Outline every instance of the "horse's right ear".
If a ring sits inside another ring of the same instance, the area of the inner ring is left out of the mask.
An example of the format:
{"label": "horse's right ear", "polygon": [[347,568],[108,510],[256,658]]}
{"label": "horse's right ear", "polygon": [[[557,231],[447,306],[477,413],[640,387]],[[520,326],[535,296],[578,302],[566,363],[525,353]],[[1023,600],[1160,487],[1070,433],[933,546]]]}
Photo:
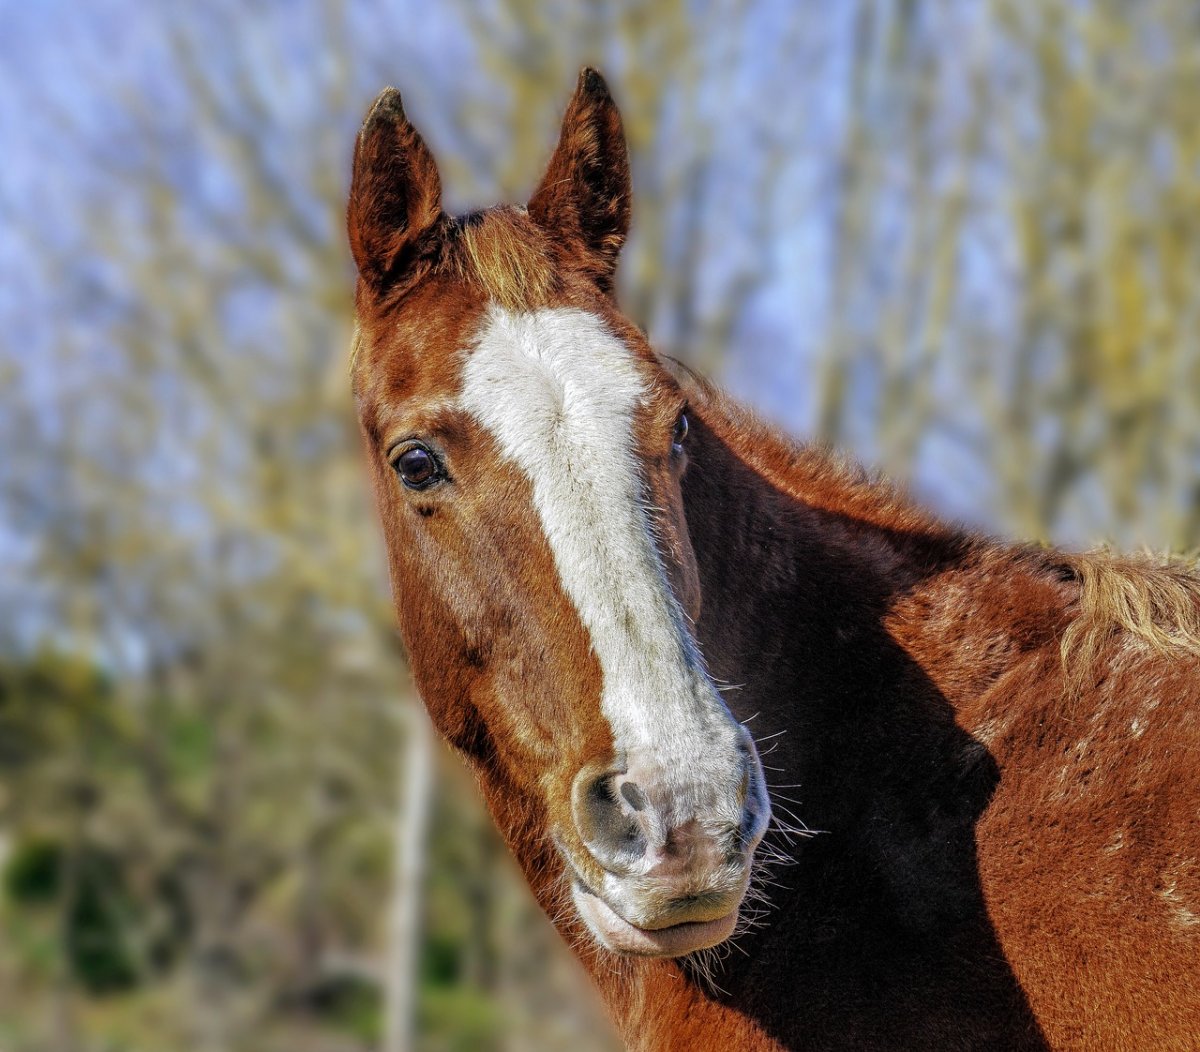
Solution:
{"label": "horse's right ear", "polygon": [[406,117],[398,90],[389,87],[379,95],[366,117],[357,138],[347,213],[347,225],[351,249],[361,279],[377,293],[405,282],[415,276],[412,272],[422,238],[441,216],[441,184],[436,164],[426,145]]}

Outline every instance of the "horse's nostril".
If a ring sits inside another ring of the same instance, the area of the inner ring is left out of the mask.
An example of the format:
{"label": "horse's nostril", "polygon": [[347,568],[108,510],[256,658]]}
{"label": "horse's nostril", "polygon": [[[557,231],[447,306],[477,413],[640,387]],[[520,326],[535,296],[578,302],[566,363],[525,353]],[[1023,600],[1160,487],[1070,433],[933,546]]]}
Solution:
{"label": "horse's nostril", "polygon": [[645,809],[647,802],[644,795],[637,785],[631,782],[624,782],[621,786],[620,791],[621,795],[633,810],[639,812]]}
{"label": "horse's nostril", "polygon": [[638,812],[646,807],[647,801],[640,789],[630,783],[619,784],[620,775],[612,772],[597,773],[593,771],[580,773],[575,784],[573,810],[577,828],[588,849],[602,866],[613,871],[625,871],[645,853],[646,839],[638,819]]}
{"label": "horse's nostril", "polygon": [[626,876],[636,873],[644,878],[679,883],[685,878],[745,865],[749,853],[757,843],[764,823],[764,802],[754,772],[735,767],[731,784],[711,786],[688,784],[673,787],[665,777],[629,765],[620,771],[595,765],[578,772],[572,788],[572,812],[578,836],[595,861],[612,874]]}

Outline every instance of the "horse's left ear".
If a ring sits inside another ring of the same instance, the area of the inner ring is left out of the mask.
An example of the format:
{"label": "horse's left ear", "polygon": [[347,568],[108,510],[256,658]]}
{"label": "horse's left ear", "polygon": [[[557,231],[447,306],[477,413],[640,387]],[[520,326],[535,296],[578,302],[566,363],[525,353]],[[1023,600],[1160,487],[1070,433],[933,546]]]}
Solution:
{"label": "horse's left ear", "polygon": [[529,216],[545,229],[578,245],[585,266],[605,293],[611,295],[618,256],[628,231],[631,207],[631,191],[628,155],[620,114],[600,73],[585,67],[566,112],[559,141],[546,172],[528,205]]}
{"label": "horse's left ear", "polygon": [[418,259],[423,237],[432,230],[442,214],[440,177],[433,156],[405,114],[399,91],[389,87],[379,95],[366,117],[356,142],[347,215],[347,228],[351,249],[362,281],[377,293],[408,284],[419,277]]}

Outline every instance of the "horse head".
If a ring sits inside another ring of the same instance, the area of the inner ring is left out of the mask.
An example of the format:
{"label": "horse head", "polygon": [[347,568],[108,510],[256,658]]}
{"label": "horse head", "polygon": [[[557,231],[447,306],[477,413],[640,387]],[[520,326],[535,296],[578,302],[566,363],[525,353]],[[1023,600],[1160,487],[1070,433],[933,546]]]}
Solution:
{"label": "horse head", "polygon": [[359,274],[353,383],[385,536],[400,626],[416,683],[438,729],[478,769],[493,813],[520,857],[532,858],[530,840],[553,845],[550,857],[569,886],[578,915],[602,946],[619,953],[673,957],[719,943],[732,934],[770,812],[763,772],[751,737],[731,715],[704,664],[691,628],[703,602],[680,491],[688,460],[688,411],[684,389],[615,302],[614,271],[630,218],[630,176],[620,116],[600,75],[583,71],[548,169],[526,207],[501,206],[461,217],[443,212],[438,166],[391,89],[369,111],[357,142],[348,212],[349,238]]}

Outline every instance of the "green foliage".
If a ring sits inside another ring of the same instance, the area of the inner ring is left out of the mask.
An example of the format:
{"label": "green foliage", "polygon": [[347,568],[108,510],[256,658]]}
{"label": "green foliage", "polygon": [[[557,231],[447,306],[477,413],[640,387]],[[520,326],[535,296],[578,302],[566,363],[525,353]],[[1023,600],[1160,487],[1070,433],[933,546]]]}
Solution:
{"label": "green foliage", "polygon": [[307,1002],[309,1009],[317,1019],[332,1028],[348,1034],[367,1044],[373,1045],[380,1039],[383,1029],[383,1003],[381,991],[377,984],[357,976],[338,976],[330,979],[308,995]]}
{"label": "green foliage", "polygon": [[5,869],[3,876],[5,892],[19,906],[42,906],[56,902],[59,896],[62,883],[63,853],[60,844],[47,840],[33,840],[23,845],[14,852]]}
{"label": "green foliage", "polygon": [[62,748],[70,737],[85,726],[102,739],[114,730],[116,714],[112,706],[113,692],[111,681],[93,665],[57,651],[45,650],[30,660],[0,662],[0,780],[4,773],[34,764]]}
{"label": "green foliage", "polygon": [[69,850],[61,843],[35,839],[16,847],[5,869],[2,882],[10,901],[19,908],[62,911],[61,951],[68,963],[70,975],[87,993],[96,995],[130,991],[140,984],[165,978],[186,942],[191,927],[178,883],[164,875],[140,896],[131,888],[124,861],[108,852],[82,845]]}
{"label": "green foliage", "polygon": [[215,740],[212,726],[200,712],[180,712],[168,710],[167,725],[164,729],[166,763],[181,781],[193,781],[201,778],[212,770]]}
{"label": "green foliage", "polygon": [[431,933],[424,941],[421,959],[421,980],[430,987],[452,987],[461,980],[464,943],[462,936],[455,937],[441,931]]}
{"label": "green foliage", "polygon": [[128,991],[136,985],[140,976],[127,939],[127,932],[136,925],[132,915],[136,908],[123,885],[119,869],[112,859],[99,854],[88,853],[78,860],[77,886],[66,913],[66,947],[72,975],[82,988],[93,995]]}
{"label": "green foliage", "polygon": [[421,1032],[430,1035],[429,1048],[438,1052],[485,1052],[498,1046],[500,1036],[504,1033],[505,1016],[496,1001],[473,990],[459,986],[425,986],[422,991],[419,1025]]}

